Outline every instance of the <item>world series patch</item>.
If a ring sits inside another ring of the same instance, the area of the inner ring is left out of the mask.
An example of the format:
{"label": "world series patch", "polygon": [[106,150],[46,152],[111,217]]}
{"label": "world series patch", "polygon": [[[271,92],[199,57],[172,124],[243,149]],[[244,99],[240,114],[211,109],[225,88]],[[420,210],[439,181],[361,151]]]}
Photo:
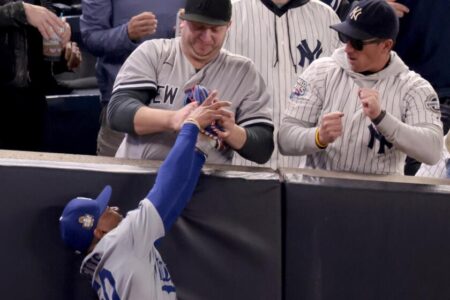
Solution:
{"label": "world series patch", "polygon": [[425,102],[425,108],[428,110],[433,112],[434,113],[440,113],[440,111],[439,107],[440,107],[438,99],[433,95],[429,95]]}
{"label": "world series patch", "polygon": [[307,81],[299,77],[294,87],[290,96],[291,100],[294,97],[301,97],[305,96],[308,92],[308,88],[309,89]]}

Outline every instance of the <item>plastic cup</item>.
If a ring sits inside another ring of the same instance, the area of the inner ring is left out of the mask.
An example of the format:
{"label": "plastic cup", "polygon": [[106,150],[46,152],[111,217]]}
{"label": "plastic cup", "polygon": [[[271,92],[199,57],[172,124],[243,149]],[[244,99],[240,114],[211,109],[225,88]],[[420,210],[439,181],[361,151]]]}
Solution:
{"label": "plastic cup", "polygon": [[[52,38],[48,39],[43,39],[43,51],[44,59],[48,61],[53,61],[53,62],[62,60],[61,59],[62,51],[61,39],[59,36],[55,35]],[[64,27],[59,28],[61,35],[64,31]]]}

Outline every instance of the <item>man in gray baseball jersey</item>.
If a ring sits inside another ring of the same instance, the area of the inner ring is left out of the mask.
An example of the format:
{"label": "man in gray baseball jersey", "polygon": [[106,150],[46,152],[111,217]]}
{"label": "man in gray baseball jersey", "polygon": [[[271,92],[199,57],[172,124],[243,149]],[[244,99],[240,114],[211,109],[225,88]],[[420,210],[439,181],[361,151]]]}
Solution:
{"label": "man in gray baseball jersey", "polygon": [[354,6],[344,22],[332,26],[339,34],[342,41],[346,43],[345,47],[336,50],[331,57],[317,60],[300,76],[292,92],[279,133],[279,142],[280,152],[287,155],[307,155],[307,167],[330,170],[378,174],[403,174],[404,162],[406,155],[428,164],[434,164],[439,160],[442,147],[442,125],[440,119],[439,103],[436,93],[427,81],[409,69],[392,49],[398,32],[398,20],[393,9],[385,1],[375,0],[364,0]]}
{"label": "man in gray baseball jersey", "polygon": [[168,271],[160,255],[154,245],[155,241],[164,236],[188,202],[192,195],[207,155],[213,149],[208,137],[198,133],[213,122],[230,116],[222,108],[230,104],[226,102],[212,102],[214,94],[201,105],[193,111],[184,123],[173,147],[159,170],[153,187],[144,200],[141,201],[138,208],[130,212],[123,218],[117,207],[107,207],[111,194],[111,187],[107,186],[95,200],[79,197],[72,200],[67,204],[60,218],[61,236],[66,245],[79,252],[86,254],[81,267],[81,273],[89,276],[92,284],[100,299],[122,300],[176,300],[175,289]]}
{"label": "man in gray baseball jersey", "polygon": [[[281,117],[287,103],[287,97],[298,76],[315,60],[321,57],[330,56],[336,48],[341,46],[336,32],[330,29],[329,26],[339,22],[339,18],[330,7],[318,1],[302,0],[238,0],[233,2],[233,21],[224,47],[234,53],[248,57],[253,60],[257,69],[263,77],[273,98],[271,111],[276,133],[281,122]],[[271,159],[266,165],[274,169],[278,167],[297,167],[304,165],[305,157],[282,156],[276,147]],[[251,166],[257,165],[236,154],[233,159],[233,164]]]}
{"label": "man in gray baseball jersey", "polygon": [[218,98],[231,101],[232,116],[221,121],[219,125],[222,130],[217,131],[217,135],[228,146],[226,150],[213,152],[208,159],[208,163],[229,163],[234,150],[247,159],[260,163],[267,162],[273,150],[273,127],[270,110],[271,100],[263,80],[249,59],[232,54],[222,48],[226,33],[230,25],[231,13],[231,0],[187,0],[182,23],[181,37],[169,40],[154,40],[143,43],[127,60],[118,74],[113,90],[112,98],[108,107],[108,119],[113,128],[127,133],[126,137],[116,153],[116,157],[144,159],[164,159],[173,144],[180,125],[192,109],[192,104],[186,104],[185,93],[198,85],[204,86],[211,92],[216,91]]}

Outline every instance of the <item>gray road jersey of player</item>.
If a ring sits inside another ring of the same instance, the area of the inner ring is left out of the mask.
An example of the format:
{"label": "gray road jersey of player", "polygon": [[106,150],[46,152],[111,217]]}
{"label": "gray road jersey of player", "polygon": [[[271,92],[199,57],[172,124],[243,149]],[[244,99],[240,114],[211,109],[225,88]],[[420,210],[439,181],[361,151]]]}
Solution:
{"label": "gray road jersey of player", "polygon": [[83,261],[81,268],[81,273],[92,277],[92,286],[97,292],[99,299],[156,300],[176,300],[175,288],[168,271],[160,255],[154,246],[154,242],[164,235],[164,228],[161,218],[151,202],[145,198],[140,204],[139,208],[128,213],[126,218],[113,230],[103,237],[94,249]]}
{"label": "gray road jersey of player", "polygon": [[[170,110],[177,110],[184,106],[183,100],[186,90],[197,84],[203,85],[211,91],[217,90],[219,99],[231,101],[232,104],[230,108],[235,114],[236,124],[243,126],[259,123],[272,125],[271,114],[269,110],[271,99],[263,80],[250,60],[241,56],[235,55],[222,49],[218,57],[201,69],[197,71],[183,54],[180,47],[180,38],[168,40],[154,40],[143,43],[127,60],[118,75],[112,92],[129,89],[157,89],[158,95],[150,101],[149,107]],[[144,136],[127,135],[119,148],[116,157],[154,159],[163,160],[175,141],[176,133],[163,132]],[[217,152],[210,153],[207,163],[230,163],[233,152],[230,150],[225,152]]]}
{"label": "gray road jersey of player", "polygon": [[[275,127],[274,137],[276,137],[282,114],[284,110],[291,90],[299,74],[317,58],[331,55],[335,49],[341,46],[336,32],[328,27],[341,21],[330,7],[316,0],[310,1],[305,4],[301,4],[302,1],[297,1],[299,6],[293,7],[284,11],[274,7],[272,11],[260,0],[238,0],[233,3],[233,19],[224,47],[232,52],[248,57],[253,60],[257,69],[264,79],[273,98],[272,117]],[[270,160],[265,166],[273,168],[282,167],[299,167],[302,158],[291,156],[282,156],[278,151],[277,143],[275,143],[275,149]],[[235,154],[232,164],[252,166],[258,165]]]}
{"label": "gray road jersey of player", "polygon": [[[396,53],[392,51],[390,64],[380,72],[366,76],[351,71],[343,48],[338,48],[330,58],[322,58],[314,62],[299,78],[293,89],[280,132],[279,141],[281,147],[289,153],[296,152],[300,155],[307,154],[307,167],[330,170],[377,174],[403,174],[405,156],[405,152],[423,155],[434,157],[442,150],[442,125],[440,119],[439,104],[436,93],[428,82],[417,74],[409,70]],[[343,135],[324,150],[319,151],[314,141],[315,128],[324,114],[336,111],[343,112]],[[383,121],[375,127],[368,118],[364,115],[358,93],[360,87],[373,88],[379,92],[381,105],[388,113]],[[389,132],[389,138],[393,144],[387,143],[384,133]],[[404,123],[415,127],[401,126]]]}

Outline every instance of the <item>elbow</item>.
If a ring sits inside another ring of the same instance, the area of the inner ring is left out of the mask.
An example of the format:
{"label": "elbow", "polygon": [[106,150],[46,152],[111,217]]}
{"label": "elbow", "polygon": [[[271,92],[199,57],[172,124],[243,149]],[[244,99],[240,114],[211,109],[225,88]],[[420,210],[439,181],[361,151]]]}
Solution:
{"label": "elbow", "polygon": [[432,141],[430,141],[430,147],[427,147],[427,153],[423,153],[421,159],[416,159],[419,161],[428,165],[434,165],[438,163],[440,161],[443,147],[444,147],[443,143],[443,139],[441,134],[435,134],[437,135],[433,136]]}
{"label": "elbow", "polygon": [[109,102],[107,107],[106,116],[106,121],[110,128],[116,131],[122,131],[119,129],[121,129],[118,123],[117,118],[117,112],[115,108],[114,110],[114,106],[111,105],[111,102]]}
{"label": "elbow", "polygon": [[421,161],[426,164],[429,165],[434,165],[438,163],[441,158],[441,152],[439,151],[433,151],[433,153],[431,153],[426,157],[424,157]]}
{"label": "elbow", "polygon": [[282,134],[283,131],[281,130],[284,130],[282,126],[281,125],[279,132],[278,130],[277,142],[279,153],[283,155],[292,155],[292,153],[290,152],[286,146],[288,143],[286,142],[286,138],[284,134]]}
{"label": "elbow", "polygon": [[272,155],[274,148],[274,144],[272,139],[272,142],[263,149],[258,154],[254,159],[253,161],[257,163],[258,164],[263,164],[267,163],[270,159]]}

